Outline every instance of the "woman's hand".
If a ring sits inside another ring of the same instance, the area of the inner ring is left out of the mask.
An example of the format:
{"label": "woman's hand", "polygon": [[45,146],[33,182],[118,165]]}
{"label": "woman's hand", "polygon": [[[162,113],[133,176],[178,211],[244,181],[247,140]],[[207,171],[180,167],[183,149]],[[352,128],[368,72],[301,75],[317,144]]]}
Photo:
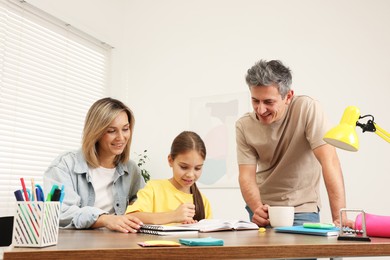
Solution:
{"label": "woman's hand", "polygon": [[98,223],[100,223],[102,227],[103,226],[111,230],[126,233],[136,233],[137,231],[143,224],[137,217],[129,215],[111,215],[105,214],[100,216],[99,217],[94,226]]}

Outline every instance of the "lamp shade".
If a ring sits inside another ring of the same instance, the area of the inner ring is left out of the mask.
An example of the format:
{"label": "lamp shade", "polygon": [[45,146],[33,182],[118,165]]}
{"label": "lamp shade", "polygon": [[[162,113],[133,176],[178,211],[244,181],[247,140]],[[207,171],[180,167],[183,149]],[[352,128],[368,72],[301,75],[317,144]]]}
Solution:
{"label": "lamp shade", "polygon": [[359,147],[359,143],[358,138],[356,131],[356,123],[360,116],[360,109],[354,106],[348,106],[345,110],[340,122],[338,125],[327,132],[324,137],[324,141],[338,148],[350,151],[358,151]]}

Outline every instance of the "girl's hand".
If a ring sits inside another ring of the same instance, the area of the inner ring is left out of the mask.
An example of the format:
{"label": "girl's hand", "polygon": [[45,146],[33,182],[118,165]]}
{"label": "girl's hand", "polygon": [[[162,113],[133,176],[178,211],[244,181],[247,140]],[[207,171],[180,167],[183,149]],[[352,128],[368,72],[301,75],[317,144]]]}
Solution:
{"label": "girl's hand", "polygon": [[137,217],[129,215],[100,215],[97,222],[101,222],[103,226],[111,230],[126,233],[136,233],[137,231],[143,224]]}
{"label": "girl's hand", "polygon": [[191,203],[182,203],[174,212],[174,213],[176,220],[173,222],[184,223],[194,223],[195,219],[194,221],[193,218],[195,214],[195,205]]}
{"label": "girl's hand", "polygon": [[185,221],[181,223],[183,224],[193,224],[199,222],[196,220],[191,219],[190,221]]}

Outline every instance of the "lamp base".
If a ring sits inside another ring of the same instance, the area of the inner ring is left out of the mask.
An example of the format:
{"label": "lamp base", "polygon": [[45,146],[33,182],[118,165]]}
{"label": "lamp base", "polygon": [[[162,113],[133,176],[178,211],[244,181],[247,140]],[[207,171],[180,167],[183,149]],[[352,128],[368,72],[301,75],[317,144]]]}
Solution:
{"label": "lamp base", "polygon": [[339,236],[337,240],[352,241],[356,241],[371,242],[371,239],[369,237],[359,236]]}

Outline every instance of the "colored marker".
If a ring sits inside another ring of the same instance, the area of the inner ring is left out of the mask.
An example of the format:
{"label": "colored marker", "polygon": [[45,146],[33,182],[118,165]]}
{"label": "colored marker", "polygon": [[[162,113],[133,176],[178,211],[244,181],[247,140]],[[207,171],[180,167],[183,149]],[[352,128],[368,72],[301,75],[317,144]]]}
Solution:
{"label": "colored marker", "polygon": [[14,191],[15,196],[17,201],[24,201],[23,195],[21,191],[22,190],[18,190]]}
{"label": "colored marker", "polygon": [[29,201],[29,197],[27,191],[24,180],[25,179],[21,178],[20,179],[22,186],[23,192],[25,197],[25,201]]}
{"label": "colored marker", "polygon": [[52,197],[54,194],[55,190],[59,188],[58,185],[53,185],[51,190],[49,194],[48,193],[46,201],[52,201]]}

